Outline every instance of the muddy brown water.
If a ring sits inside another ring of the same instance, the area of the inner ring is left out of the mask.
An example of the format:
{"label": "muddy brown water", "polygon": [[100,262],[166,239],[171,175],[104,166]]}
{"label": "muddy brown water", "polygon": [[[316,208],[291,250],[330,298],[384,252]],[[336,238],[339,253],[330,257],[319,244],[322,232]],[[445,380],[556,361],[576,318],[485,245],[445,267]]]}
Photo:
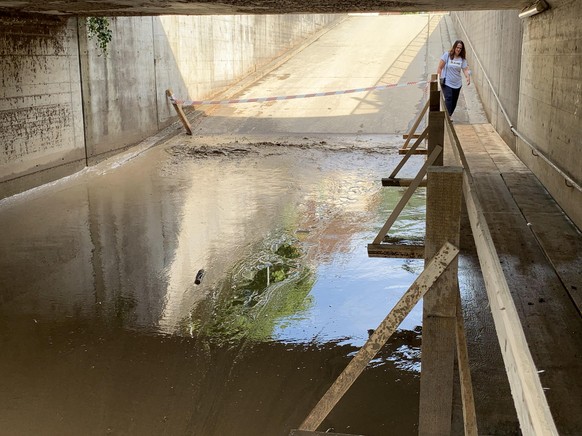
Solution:
{"label": "muddy brown water", "polygon": [[[405,190],[380,186],[399,158],[394,148],[366,142],[360,147],[336,146],[318,141],[195,144],[180,137],[130,159],[123,165],[103,164],[61,182],[0,202],[0,435],[91,435],[285,435],[298,426],[362,344],[420,272],[422,262],[367,258],[366,249]],[[319,428],[323,430],[371,435],[404,435],[417,433],[421,307],[417,307]],[[424,192],[422,188],[413,198],[392,233],[415,238],[424,232]],[[407,169],[413,175],[422,160]]]}

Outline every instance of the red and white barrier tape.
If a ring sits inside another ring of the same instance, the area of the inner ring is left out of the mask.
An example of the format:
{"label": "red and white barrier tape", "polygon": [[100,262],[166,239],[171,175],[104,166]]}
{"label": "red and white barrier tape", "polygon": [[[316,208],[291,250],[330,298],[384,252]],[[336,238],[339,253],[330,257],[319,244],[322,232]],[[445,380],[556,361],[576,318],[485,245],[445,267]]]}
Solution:
{"label": "red and white barrier tape", "polygon": [[177,104],[184,106],[213,105],[223,105],[239,103],[249,103],[260,102],[279,101],[296,99],[328,96],[371,91],[376,91],[408,86],[427,84],[427,81],[417,81],[415,82],[410,82],[384,85],[344,90],[333,91],[305,94],[269,97],[252,98],[225,100],[202,100],[198,101],[174,99],[170,97],[171,102]]}

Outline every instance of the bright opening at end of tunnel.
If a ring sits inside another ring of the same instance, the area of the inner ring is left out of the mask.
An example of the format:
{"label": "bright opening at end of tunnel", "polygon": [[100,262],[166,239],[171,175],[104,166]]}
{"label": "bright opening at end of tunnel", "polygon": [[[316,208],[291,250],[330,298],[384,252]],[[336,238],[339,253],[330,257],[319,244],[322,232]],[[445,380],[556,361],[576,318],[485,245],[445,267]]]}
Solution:
{"label": "bright opening at end of tunnel", "polygon": [[[405,105],[401,101],[426,98],[427,88],[426,82],[428,75],[436,70],[436,62],[429,53],[432,45],[441,45],[434,35],[444,17],[443,13],[419,13],[402,15],[366,13],[362,14],[348,14],[348,23],[342,26],[342,32],[353,33],[355,40],[348,45],[341,42],[333,28],[318,39],[323,43],[317,45],[309,44],[301,48],[302,60],[290,57],[283,68],[276,68],[229,100],[216,100],[220,105],[193,104],[195,108],[217,116],[233,118],[284,119],[348,117],[354,115],[377,115],[389,106],[395,112],[401,111]],[[200,84],[186,84],[188,95],[177,96],[184,101],[206,102],[208,98]],[[170,44],[176,56],[187,48],[176,44]],[[389,88],[352,93],[354,89],[382,87]],[[218,74],[223,74],[226,81],[234,71],[219,69]],[[162,18],[162,24],[170,41],[173,28],[165,26]],[[190,66],[186,64],[180,66],[186,77]],[[274,101],[254,103],[254,99],[273,99]],[[330,96],[312,96],[331,92],[337,93]],[[361,32],[362,25],[368,29],[366,33]],[[314,67],[306,66],[305,62],[311,63]],[[406,114],[412,119],[415,113]]]}

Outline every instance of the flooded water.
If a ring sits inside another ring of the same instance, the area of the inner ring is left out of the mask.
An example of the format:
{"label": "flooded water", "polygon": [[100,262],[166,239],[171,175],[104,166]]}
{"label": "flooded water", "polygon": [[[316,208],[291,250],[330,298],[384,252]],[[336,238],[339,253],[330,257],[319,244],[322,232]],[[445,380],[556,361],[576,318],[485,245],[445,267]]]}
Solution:
{"label": "flooded water", "polygon": [[[297,428],[321,396],[423,268],[422,261],[368,258],[366,250],[405,189],[381,187],[380,179],[388,175],[399,159],[395,147],[366,143],[352,149],[325,143],[238,142],[225,144],[178,136],[166,144],[135,157],[122,166],[103,164],[61,182],[0,202],[0,350],[0,434],[78,435],[82,434],[167,435],[287,435],[292,428]],[[395,335],[323,423],[319,430],[374,435],[415,433],[418,411],[421,306],[412,312]],[[424,234],[424,189],[419,190],[391,233],[413,238]],[[423,162],[420,158],[407,169],[413,174]]]}

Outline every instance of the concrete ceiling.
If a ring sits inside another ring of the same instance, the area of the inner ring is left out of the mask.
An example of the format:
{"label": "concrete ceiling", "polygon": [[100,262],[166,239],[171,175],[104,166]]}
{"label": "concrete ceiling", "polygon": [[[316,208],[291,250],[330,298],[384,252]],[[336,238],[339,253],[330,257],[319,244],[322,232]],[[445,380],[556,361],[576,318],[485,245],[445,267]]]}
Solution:
{"label": "concrete ceiling", "polygon": [[526,0],[404,0],[400,1],[384,0],[224,0],[220,1],[168,0],[109,0],[103,1],[77,0],[0,0],[0,13],[13,14],[38,13],[56,15],[101,16],[176,15],[217,15],[262,14],[313,13],[381,12],[392,12],[482,10],[521,9],[534,1]]}

